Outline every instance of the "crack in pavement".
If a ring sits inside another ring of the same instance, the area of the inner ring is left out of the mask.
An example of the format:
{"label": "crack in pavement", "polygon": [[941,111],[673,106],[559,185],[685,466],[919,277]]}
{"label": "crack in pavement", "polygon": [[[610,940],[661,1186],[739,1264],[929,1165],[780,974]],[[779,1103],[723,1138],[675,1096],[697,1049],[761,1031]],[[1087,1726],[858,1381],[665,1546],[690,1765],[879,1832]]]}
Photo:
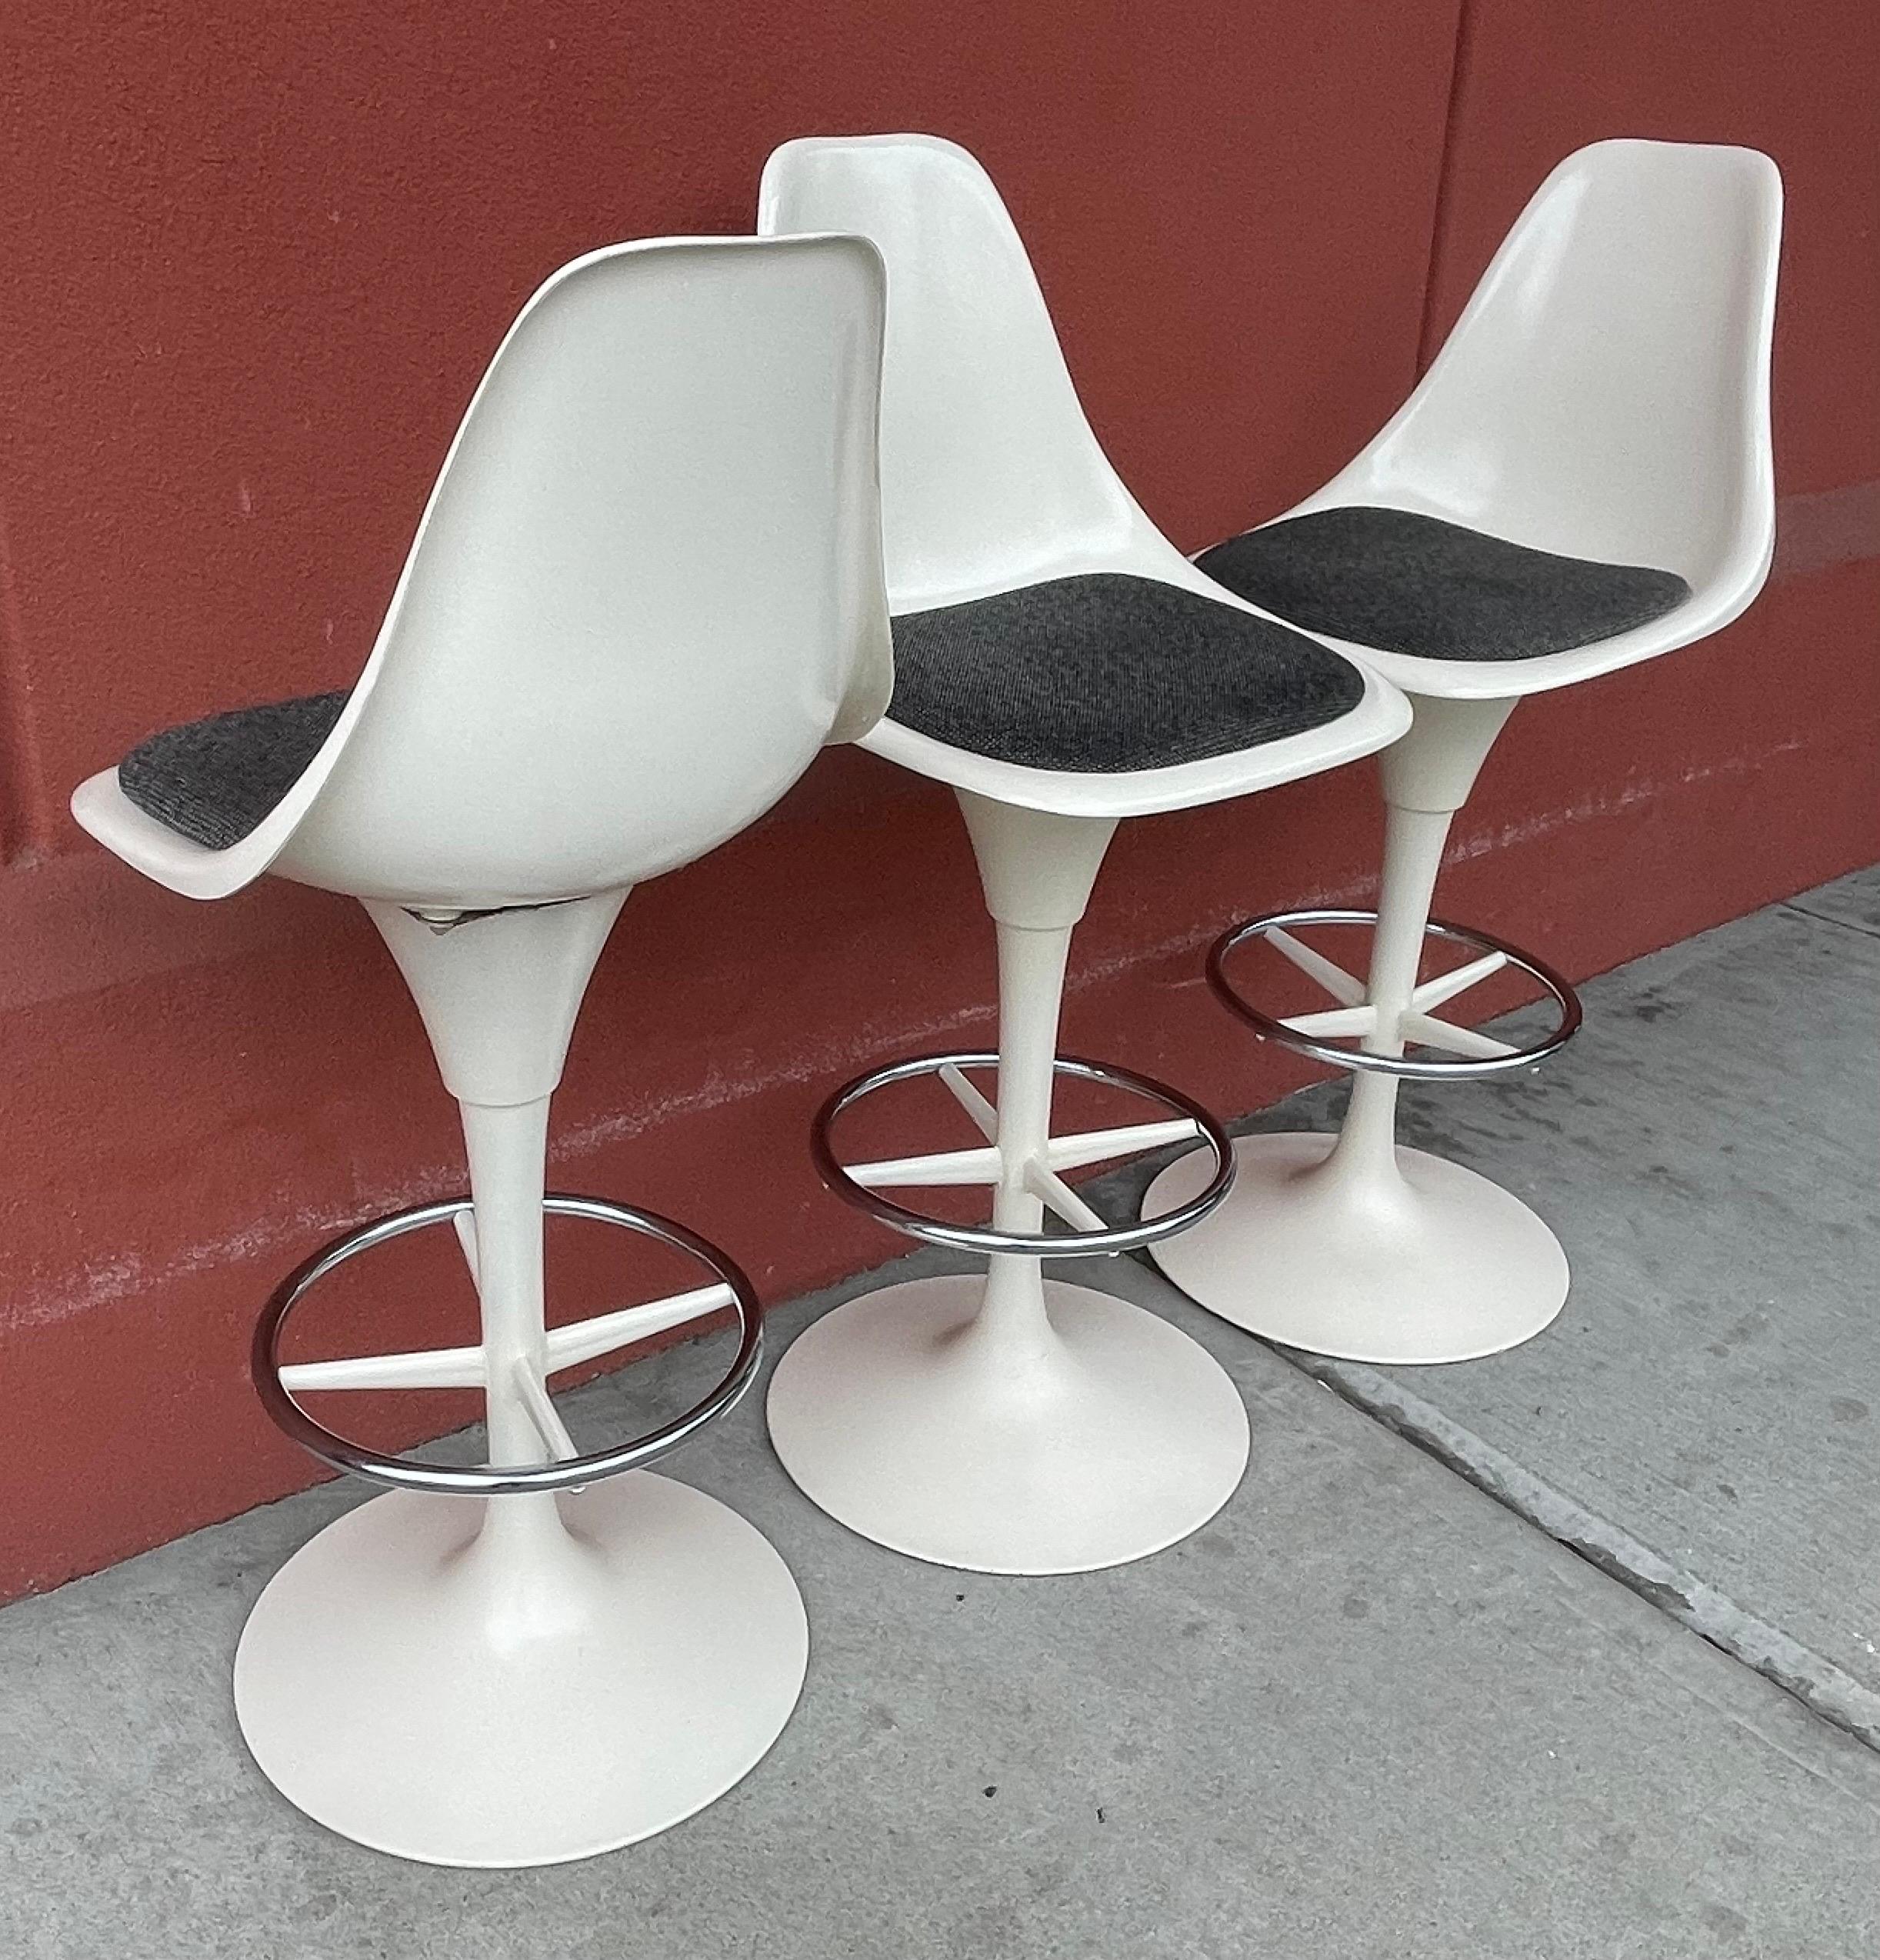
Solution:
{"label": "crack in pavement", "polygon": [[1792,901],[1782,902],[1774,908],[1797,915],[1815,922],[1843,928],[1869,938],[1880,938],[1880,929],[1855,920],[1815,912]]}
{"label": "crack in pavement", "polygon": [[1880,1695],[1828,1659],[1542,1478],[1395,1381],[1371,1368],[1267,1344],[1292,1365],[1724,1652],[1782,1689],[1813,1713],[1880,1753]]}

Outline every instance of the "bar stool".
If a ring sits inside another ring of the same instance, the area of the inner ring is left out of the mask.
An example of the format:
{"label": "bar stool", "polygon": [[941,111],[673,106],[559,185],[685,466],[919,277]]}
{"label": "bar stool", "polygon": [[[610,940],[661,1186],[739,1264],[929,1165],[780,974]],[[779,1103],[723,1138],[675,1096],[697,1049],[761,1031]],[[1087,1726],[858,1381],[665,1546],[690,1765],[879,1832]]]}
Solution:
{"label": "bar stool", "polygon": [[[1041,1261],[1140,1247],[1192,1225],[1225,1192],[1230,1148],[1215,1119],[1187,1098],[1144,1077],[1055,1053],[1068,946],[1119,819],[1203,804],[1295,779],[1377,750],[1408,724],[1401,698],[1362,669],[1222,593],[1156,531],[1112,471],[1082,412],[1025,251],[990,179],[965,151],[929,137],[800,140],[775,152],[763,173],[758,226],[768,234],[833,227],[868,235],[885,252],[891,291],[883,405],[883,520],[898,673],[892,708],[864,745],[956,792],[998,934],[999,1048],[916,1057],[839,1089],[818,1118],[815,1148],[825,1178],[839,1194],[910,1237],[987,1254],[988,1276],[931,1278],[879,1288],[822,1317],[782,1358],[768,1398],[772,1438],[790,1475],[819,1506],[869,1539],[940,1565],[1010,1574],[1084,1571],[1145,1556],[1198,1529],[1232,1494],[1248,1453],[1247,1416],[1232,1382],[1200,1346],[1157,1317],[1110,1295],[1042,1278]],[[848,1110],[891,1085],[935,1075],[983,1134],[983,1146],[844,1166],[833,1134]],[[1214,1167],[1167,1216],[1120,1226],[1103,1220],[1064,1179],[1068,1172],[1193,1135],[1205,1138]],[[1053,1081],[1064,1072],[1120,1086],[1162,1106],[1156,1121],[1053,1136]],[[992,1223],[961,1226],[901,1205],[890,1190],[975,1185],[993,1188]],[[995,1102],[972,1078],[995,1069]],[[1046,1232],[1047,1209],[1072,1229]]]}
{"label": "bar stool", "polygon": [[[758,1302],[729,1257],[680,1225],[622,1204],[543,1192],[548,1114],[584,988],[630,885],[695,859],[758,817],[832,738],[860,732],[892,685],[875,484],[882,275],[864,241],[655,240],[607,248],[565,266],[526,305],[495,356],[444,463],[368,665],[352,691],[225,715],[157,736],[75,793],[78,821],[140,872],[192,898],[228,895],[266,872],[361,898],[415,995],[466,1138],[471,1194],[381,1218],[322,1248],[273,1297],[255,1337],[256,1383],[271,1416],[320,1458],[390,1488],[315,1535],[267,1585],[242,1633],[234,1672],[238,1721],[256,1762],[292,1802],[344,1836],[407,1858],[460,1866],[549,1865],[634,1842],[691,1815],[737,1782],[783,1728],[805,1678],[808,1630],[798,1588],[769,1543],[726,1505],[643,1468],[729,1409],[752,1378],[761,1345]],[[455,1227],[481,1299],[478,1345],[282,1365],[282,1328],[335,1268],[412,1231]],[[546,1388],[555,1373],[729,1308],[741,1333],[729,1372],[687,1413],[635,1440],[579,1455]],[[700,1285],[550,1331],[542,1300],[544,1208],[664,1241],[704,1268]],[[444,1387],[483,1391],[491,1464],[456,1468],[365,1448],[306,1412],[312,1392]]]}
{"label": "bar stool", "polygon": [[[1373,664],[1412,698],[1414,728],[1381,759],[1388,832],[1377,912],[1288,912],[1245,922],[1218,942],[1208,970],[1216,991],[1260,1035],[1355,1075],[1340,1134],[1250,1135],[1238,1141],[1235,1193],[1193,1232],[1155,1249],[1160,1268],[1196,1302],[1240,1326],[1293,1347],[1375,1363],[1445,1363],[1502,1351],[1540,1332],[1565,1302],[1568,1264],[1553,1234],[1522,1202],[1472,1170],[1394,1143],[1398,1083],[1484,1078],[1532,1066],[1563,1044],[1580,1019],[1571,988],[1542,962],[1484,933],[1430,920],[1431,901],[1450,823],[1517,701],[1665,653],[1717,631],[1747,608],[1766,577],[1774,541],[1768,374],[1781,213],[1780,177],[1766,156],[1740,148],[1622,141],[1594,144],[1561,163],[1528,204],[1422,383],[1374,442],[1326,486],[1285,516],[1202,554],[1202,568],[1242,595]],[[1519,1049],[1441,1014],[1472,987],[1511,965],[1538,982],[1557,1008],[1550,1033]],[[1238,948],[1262,941],[1312,975],[1335,1003],[1322,1012],[1277,1016],[1251,1001]],[[1311,945],[1313,927],[1375,925],[1368,984]],[[1155,1181],[1148,1204],[1179,1205],[1212,1179],[1212,1165],[1193,1153]],[[1462,949],[1462,962],[1420,978],[1430,938]]]}

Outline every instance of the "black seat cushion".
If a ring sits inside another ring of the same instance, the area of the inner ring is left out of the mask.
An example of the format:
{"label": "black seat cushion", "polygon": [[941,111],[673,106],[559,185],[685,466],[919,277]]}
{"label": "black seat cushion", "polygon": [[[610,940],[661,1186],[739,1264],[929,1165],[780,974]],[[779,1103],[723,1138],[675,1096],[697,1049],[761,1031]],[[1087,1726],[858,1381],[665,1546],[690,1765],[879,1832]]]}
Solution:
{"label": "black seat cushion", "polygon": [[1237,752],[1322,726],[1351,710],[1362,696],[1363,679],[1352,664],[1291,629],[1159,580],[1105,572],[1058,578],[962,603],[903,615],[892,622],[896,679],[889,715],[895,722],[951,745],[998,761],[1045,769],[1095,773],[1168,766]]}
{"label": "black seat cushion", "polygon": [[1589,645],[1662,617],[1692,597],[1687,581],[1670,571],[1560,556],[1424,515],[1381,507],[1352,506],[1315,512],[1247,532],[1202,554],[1199,567],[1228,589],[1302,627],[1368,647],[1434,659],[1515,661]]}
{"label": "black seat cushion", "polygon": [[343,690],[222,714],[161,732],[135,747],[118,766],[119,785],[128,800],[170,829],[212,848],[226,848],[248,836],[282,801],[322,747],[349,697]]}

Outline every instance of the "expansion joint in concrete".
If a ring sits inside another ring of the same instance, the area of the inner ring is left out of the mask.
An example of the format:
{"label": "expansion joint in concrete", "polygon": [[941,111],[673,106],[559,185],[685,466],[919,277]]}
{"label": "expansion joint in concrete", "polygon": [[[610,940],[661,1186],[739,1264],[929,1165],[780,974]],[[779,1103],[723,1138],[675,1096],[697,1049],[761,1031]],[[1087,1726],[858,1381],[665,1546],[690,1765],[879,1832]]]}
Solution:
{"label": "expansion joint in concrete", "polygon": [[1535,1473],[1388,1376],[1368,1367],[1276,1347],[1275,1351],[1303,1372],[1722,1651],[1789,1694],[1815,1715],[1880,1752],[1880,1695],[1828,1660]]}

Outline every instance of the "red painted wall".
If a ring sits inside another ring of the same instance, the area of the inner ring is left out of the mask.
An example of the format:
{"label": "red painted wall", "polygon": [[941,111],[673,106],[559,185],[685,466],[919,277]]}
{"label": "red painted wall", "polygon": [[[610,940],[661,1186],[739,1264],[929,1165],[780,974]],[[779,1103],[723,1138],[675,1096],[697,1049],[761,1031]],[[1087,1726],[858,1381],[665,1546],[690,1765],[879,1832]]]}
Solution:
{"label": "red painted wall", "polygon": [[[449,431],[503,325],[544,273],[578,250],[633,234],[741,228],[768,148],[803,132],[922,127],[956,136],[988,162],[1029,240],[1093,419],[1152,512],[1190,547],[1284,506],[1338,464],[1388,413],[1533,185],[1568,148],[1615,132],[1746,140],[1776,154],[1791,191],[1778,384],[1785,532],[1778,578],[1750,618],[1708,646],[1519,715],[1460,827],[1445,902],[1585,974],[1880,855],[1880,161],[1865,135],[1880,75],[1880,18],[1869,5],[1494,0],[1054,6],[1019,0],[683,8],[603,0],[451,9],[348,0],[315,11],[276,0],[15,0],[0,41],[0,1596],[48,1585],[308,1481],[312,1468],[267,1428],[245,1383],[245,1340],[257,1305],[286,1266],[348,1221],[462,1185],[460,1145],[411,1008],[363,918],[342,901],[272,883],[212,908],[158,893],[89,845],[64,814],[71,785],[155,727],[216,708],[344,683],[358,668]],[[802,1145],[808,1113],[836,1079],[891,1054],[987,1030],[992,962],[962,836],[943,796],[855,752],[834,755],[756,832],[633,898],[590,998],[559,1105],[555,1180],[666,1208],[721,1239],[775,1298],[886,1257],[894,1245],[819,1193]],[[1378,841],[1369,779],[1355,769],[1247,804],[1126,827],[1079,942],[1065,1044],[1166,1075],[1230,1111],[1268,1102],[1296,1079],[1238,1035],[1198,984],[1201,948],[1235,915],[1365,887]],[[455,1315],[422,1265],[335,1311],[418,1338]]]}

